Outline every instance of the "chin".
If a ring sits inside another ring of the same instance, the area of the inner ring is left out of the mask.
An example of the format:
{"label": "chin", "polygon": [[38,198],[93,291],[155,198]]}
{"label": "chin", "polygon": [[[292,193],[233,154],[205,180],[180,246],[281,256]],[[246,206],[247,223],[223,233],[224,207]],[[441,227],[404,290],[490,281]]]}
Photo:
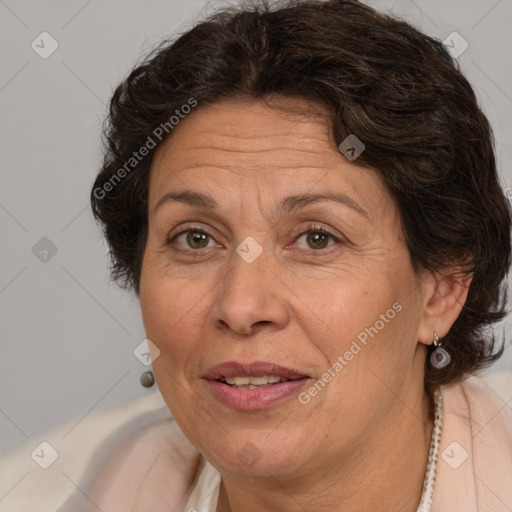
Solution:
{"label": "chin", "polygon": [[[279,438],[271,439],[268,433],[260,432],[260,435],[235,436],[226,441],[230,446],[226,449],[219,445],[219,451],[213,452],[211,448],[202,452],[207,459],[222,472],[234,473],[241,476],[256,478],[268,478],[269,474],[273,476],[285,476],[296,472],[299,467],[304,464],[305,458],[304,451],[290,445],[283,448],[283,442]],[[300,442],[301,447],[305,445]]]}

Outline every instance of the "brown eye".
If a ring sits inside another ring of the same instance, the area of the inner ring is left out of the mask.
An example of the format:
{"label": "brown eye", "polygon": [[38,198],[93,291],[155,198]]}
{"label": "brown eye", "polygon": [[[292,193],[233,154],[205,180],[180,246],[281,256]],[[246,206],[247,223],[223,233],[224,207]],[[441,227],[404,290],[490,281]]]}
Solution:
{"label": "brown eye", "polygon": [[[335,245],[338,240],[335,236],[323,228],[319,227],[312,227],[302,233],[297,237],[297,241],[305,237],[306,247],[299,247],[307,250],[308,249],[320,250],[325,249],[333,245]],[[329,240],[333,241],[333,243],[329,245]]]}
{"label": "brown eye", "polygon": [[311,232],[307,234],[306,239],[311,248],[318,249],[322,249],[326,248],[329,240],[329,236],[323,233],[319,232]]}
{"label": "brown eye", "polygon": [[207,248],[209,241],[213,239],[209,234],[203,231],[195,229],[188,229],[190,230],[185,230],[173,236],[166,241],[169,246],[176,244],[180,250],[195,250]]}
{"label": "brown eye", "polygon": [[199,231],[191,231],[193,230],[187,232],[186,240],[191,248],[203,248],[207,247],[209,235],[203,232]]}

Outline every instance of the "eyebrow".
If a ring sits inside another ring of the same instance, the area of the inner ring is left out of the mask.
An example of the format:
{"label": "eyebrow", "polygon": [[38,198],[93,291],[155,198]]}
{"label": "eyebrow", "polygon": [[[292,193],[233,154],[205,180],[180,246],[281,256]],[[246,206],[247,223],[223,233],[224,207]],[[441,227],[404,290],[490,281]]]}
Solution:
{"label": "eyebrow", "polygon": [[[311,204],[322,202],[330,201],[342,204],[350,208],[368,219],[368,214],[361,206],[348,196],[342,193],[328,192],[322,193],[308,193],[290,196],[282,200],[278,206],[277,211],[281,215],[294,212]],[[155,212],[165,204],[173,201],[180,202],[195,207],[208,210],[215,210],[219,206],[216,200],[212,197],[206,194],[190,190],[186,190],[179,192],[170,192],[165,194],[159,199],[154,208]]]}

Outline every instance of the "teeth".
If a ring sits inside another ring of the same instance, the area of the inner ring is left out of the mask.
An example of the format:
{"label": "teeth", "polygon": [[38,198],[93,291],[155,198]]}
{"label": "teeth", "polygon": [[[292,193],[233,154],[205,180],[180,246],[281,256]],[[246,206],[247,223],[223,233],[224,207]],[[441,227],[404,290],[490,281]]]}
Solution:
{"label": "teeth", "polygon": [[[246,385],[255,386],[264,386],[270,383],[270,384],[277,383],[281,381],[285,381],[289,379],[282,378],[278,376],[255,376],[247,377],[237,376],[235,377],[227,377],[222,380],[231,385],[240,386],[248,386]],[[254,389],[253,387],[248,389]]]}
{"label": "teeth", "polygon": [[253,385],[251,384],[243,385],[227,384],[231,387],[233,387],[237,389],[260,389],[268,387],[274,385],[269,383],[270,384],[260,385]]}

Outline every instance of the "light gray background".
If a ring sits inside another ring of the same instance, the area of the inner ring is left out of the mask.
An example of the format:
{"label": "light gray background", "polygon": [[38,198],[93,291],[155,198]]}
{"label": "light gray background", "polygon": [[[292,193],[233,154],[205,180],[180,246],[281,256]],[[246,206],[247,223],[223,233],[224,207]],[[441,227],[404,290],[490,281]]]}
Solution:
{"label": "light gray background", "polygon": [[[1,68],[0,81],[0,131],[2,186],[0,190],[0,216],[3,242],[0,279],[1,337],[0,388],[0,451],[7,451],[67,420],[153,392],[140,387],[139,376],[146,369],[133,355],[134,348],[145,338],[137,301],[109,282],[106,247],[92,218],[88,202],[90,188],[100,163],[100,128],[112,89],[124,78],[138,59],[163,38],[191,27],[199,15],[228,2],[164,0],[125,1],[76,0],[72,1],[0,0],[0,28]],[[472,84],[494,128],[499,162],[504,184],[512,184],[511,162],[512,100],[510,53],[512,46],[512,0],[387,0],[368,3],[403,16],[429,34],[442,40],[456,30],[470,45],[458,60]],[[45,30],[58,42],[58,50],[44,60],[30,47],[33,40]],[[31,249],[43,237],[48,237],[57,248],[57,253],[45,263],[36,258]],[[512,369],[512,352],[510,348],[493,369]]]}

